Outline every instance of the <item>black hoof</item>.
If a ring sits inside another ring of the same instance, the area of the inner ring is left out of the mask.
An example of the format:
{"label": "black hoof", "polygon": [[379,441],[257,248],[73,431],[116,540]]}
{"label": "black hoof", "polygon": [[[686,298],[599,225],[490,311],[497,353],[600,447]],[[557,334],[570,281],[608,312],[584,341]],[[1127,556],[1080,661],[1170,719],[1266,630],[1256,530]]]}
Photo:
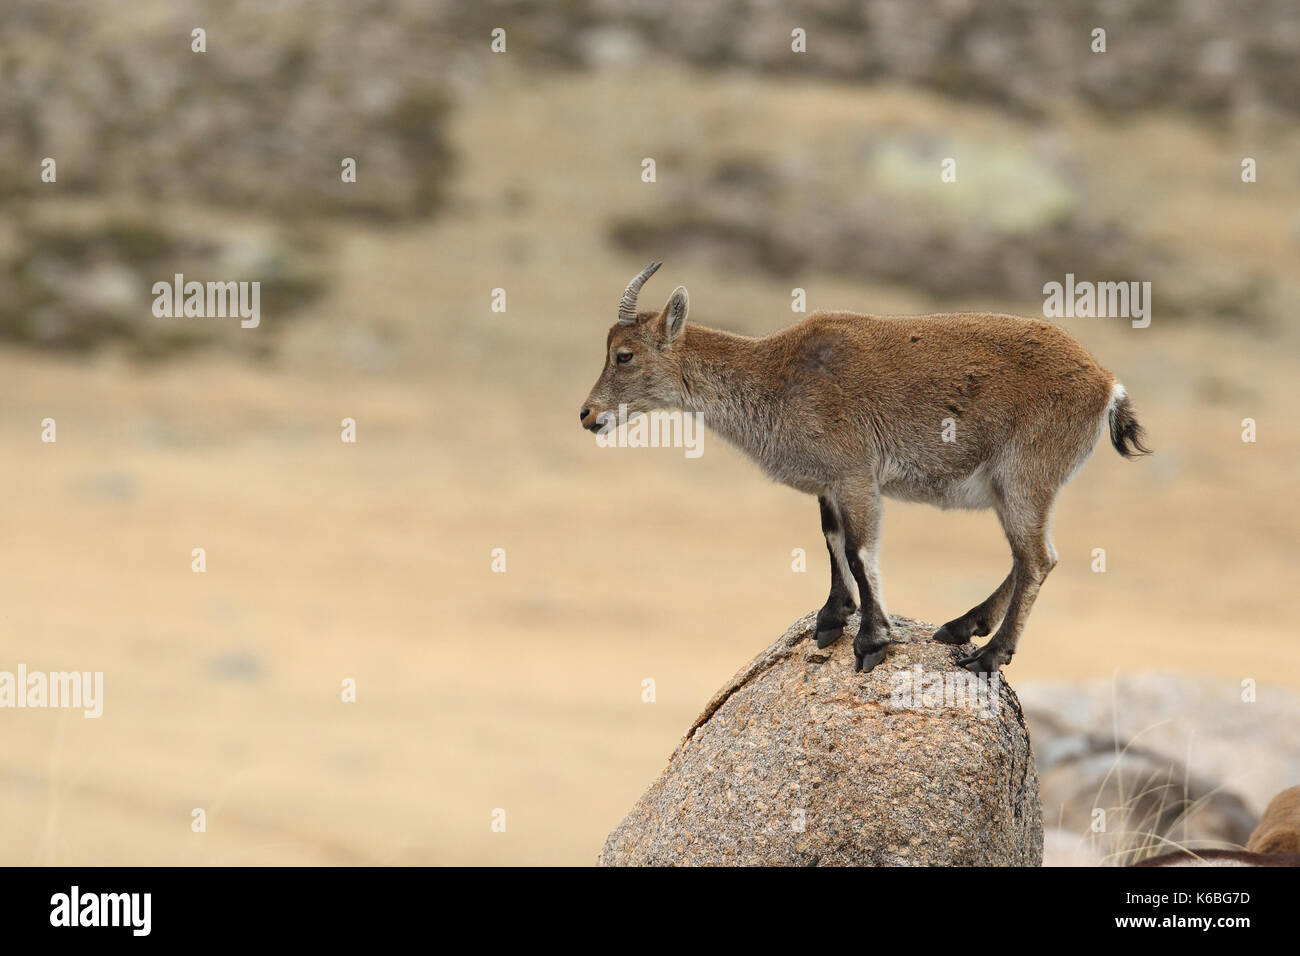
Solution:
{"label": "black hoof", "polygon": [[816,644],[819,649],[824,648],[834,643],[843,635],[844,628],[841,624],[840,626],[817,630],[816,635]]}
{"label": "black hoof", "polygon": [[989,627],[974,619],[969,614],[948,622],[932,635],[932,640],[941,643],[952,645],[960,645],[970,642],[973,638],[986,636],[989,632]]}
{"label": "black hoof", "polygon": [[855,672],[868,671],[872,669],[884,659],[886,649],[891,642],[888,637],[883,637],[878,633],[869,628],[860,629],[853,642],[855,666]]}
{"label": "black hoof", "polygon": [[949,624],[945,624],[932,635],[932,640],[941,643],[951,645],[960,645],[968,642],[969,638],[960,636],[951,629]]}
{"label": "black hoof", "polygon": [[991,674],[999,672],[1001,666],[1010,660],[1003,661],[995,649],[991,653],[988,645],[969,655],[962,656],[957,659],[957,664],[976,674]]}
{"label": "black hoof", "polygon": [[882,661],[884,660],[887,644],[874,648],[869,648],[862,654],[855,647],[855,672],[870,671]]}

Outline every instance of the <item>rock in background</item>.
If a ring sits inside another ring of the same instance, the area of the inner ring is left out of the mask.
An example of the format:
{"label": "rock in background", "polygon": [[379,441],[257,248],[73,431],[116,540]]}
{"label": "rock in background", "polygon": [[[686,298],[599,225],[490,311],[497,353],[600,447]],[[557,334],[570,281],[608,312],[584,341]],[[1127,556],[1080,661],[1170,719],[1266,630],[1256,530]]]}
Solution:
{"label": "rock in background", "polygon": [[1042,825],[1037,776],[1020,705],[1012,689],[997,678],[980,689],[954,662],[955,648],[928,641],[932,626],[895,616],[892,635],[899,642],[870,674],[853,673],[852,623],[837,645],[819,651],[812,640],[815,614],[800,620],[721,689],[687,733],[663,772],[609,836],[599,860],[604,865],[1038,865],[1042,858]]}
{"label": "rock in background", "polygon": [[[664,202],[651,212],[611,216],[610,241],[645,257],[661,249],[702,257],[731,269],[793,279],[811,272],[893,282],[969,308],[971,297],[1040,299],[1045,280],[1062,282],[1068,272],[1097,281],[1129,283],[1145,279],[1161,290],[1161,317],[1244,322],[1272,322],[1290,314],[1289,294],[1265,275],[1230,270],[1137,236],[1124,217],[1096,212],[1089,197],[1098,190],[1079,165],[1044,143],[1004,143],[960,137],[939,126],[902,131],[867,129],[839,145],[778,140],[761,156],[744,152],[712,160],[681,159],[675,177],[661,186]],[[937,188],[942,161],[960,155],[963,189]]]}
{"label": "rock in background", "polygon": [[[1183,846],[1194,850],[1243,847],[1270,799],[1300,779],[1300,741],[1293,730],[1300,725],[1300,698],[1262,685],[1254,702],[1244,702],[1240,685],[1169,674],[1145,674],[1083,683],[1033,683],[1020,689],[1037,757],[1047,833],[1046,864],[1124,865]],[[1104,830],[1093,832],[1098,811],[1104,812]]]}
{"label": "rock in background", "polygon": [[[69,0],[56,4],[20,0],[0,7],[0,76],[6,92],[0,103],[0,196],[35,198],[54,194],[211,204],[299,218],[307,213],[399,219],[431,213],[442,199],[451,159],[444,134],[450,95],[443,56],[450,42],[424,5],[365,0],[327,7],[295,0],[270,5],[246,0],[224,4],[144,2],[132,5],[131,16],[110,16],[93,0]],[[39,180],[40,162],[46,156],[57,158],[59,169],[57,193]],[[359,159],[357,182],[344,184],[339,174],[344,157]],[[206,52],[194,52],[191,31],[204,28]]]}
{"label": "rock in background", "polygon": [[[138,358],[162,358],[211,344],[265,358],[282,323],[326,291],[333,262],[317,240],[321,220],[412,221],[430,217],[442,206],[452,167],[446,129],[452,97],[448,52],[456,43],[443,29],[438,8],[367,0],[325,8],[297,0],[272,5],[242,1],[219,5],[141,0],[125,15],[107,15],[101,3],[71,0],[57,4],[19,0],[0,7],[0,198],[7,212],[0,226],[0,342],[83,353],[113,343]],[[258,335],[230,334],[231,323],[195,319],[153,319],[151,285],[179,273],[194,281],[259,281],[264,322]],[[341,179],[344,158],[357,161],[356,182]],[[46,157],[56,160],[56,181],[41,180]],[[194,28],[204,28],[206,52],[192,50]]]}
{"label": "rock in background", "polygon": [[[795,8],[768,0],[667,0],[643,3],[584,0],[557,6],[537,0],[510,0],[497,4],[460,0],[448,5],[449,19],[474,36],[508,20],[516,48],[536,63],[609,68],[640,58],[672,57],[702,68],[813,75],[849,82],[889,80],[917,85],[959,98],[987,102],[1033,116],[1054,98],[1068,96],[1094,107],[1119,113],[1154,107],[1170,107],[1215,117],[1246,110],[1271,110],[1284,115],[1300,112],[1300,89],[1294,82],[1300,9],[1288,0],[1241,0],[1233,5],[1204,0],[1082,0],[1056,5],[1027,0],[981,3],[970,0],[824,0]],[[808,54],[791,55],[792,29],[804,29]],[[1094,54],[1092,30],[1106,30],[1106,52]]]}

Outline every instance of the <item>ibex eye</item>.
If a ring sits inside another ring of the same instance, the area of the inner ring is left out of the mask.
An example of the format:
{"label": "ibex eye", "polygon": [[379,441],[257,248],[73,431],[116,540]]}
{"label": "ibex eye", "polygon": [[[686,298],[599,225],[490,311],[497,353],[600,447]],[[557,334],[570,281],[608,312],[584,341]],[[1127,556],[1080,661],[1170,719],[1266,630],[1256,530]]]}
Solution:
{"label": "ibex eye", "polygon": [[619,364],[624,364],[630,361],[633,357],[633,353],[629,352],[621,352],[616,354],[616,359]]}

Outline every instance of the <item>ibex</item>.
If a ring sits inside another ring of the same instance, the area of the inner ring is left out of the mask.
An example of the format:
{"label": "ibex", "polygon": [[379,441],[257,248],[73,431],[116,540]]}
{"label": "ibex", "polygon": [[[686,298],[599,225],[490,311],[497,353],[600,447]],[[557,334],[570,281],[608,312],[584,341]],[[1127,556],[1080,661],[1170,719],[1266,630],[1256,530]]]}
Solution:
{"label": "ibex", "polygon": [[855,671],[870,670],[884,658],[890,624],[882,599],[878,566],[882,496],[952,508],[995,509],[1011,546],[1012,571],[987,599],[937,630],[932,639],[957,646],[999,629],[985,645],[958,658],[975,673],[991,673],[1011,660],[1037,593],[1058,558],[1049,536],[1052,506],[1060,489],[1087,461],[1108,421],[1112,445],[1126,458],[1147,453],[1125,389],[1066,332],[1045,322],[995,314],[961,313],[911,317],[882,317],[846,312],[816,312],[791,327],[759,339],[687,324],[688,293],[679,285],[660,312],[637,312],[638,291],[662,263],[654,261],[628,284],[607,339],[605,367],[580,412],[581,425],[593,431],[612,426],[621,404],[630,416],[663,409],[702,413],[710,428],[756,461],[772,479],[817,497],[831,565],[831,591],[816,620],[816,643],[824,648],[841,636],[853,609],[863,609],[854,645]]}
{"label": "ibex", "polygon": [[1262,819],[1249,838],[1244,850],[1196,850],[1182,849],[1144,860],[1136,865],[1150,867],[1177,866],[1300,866],[1300,786],[1294,786],[1277,794],[1269,804]]}

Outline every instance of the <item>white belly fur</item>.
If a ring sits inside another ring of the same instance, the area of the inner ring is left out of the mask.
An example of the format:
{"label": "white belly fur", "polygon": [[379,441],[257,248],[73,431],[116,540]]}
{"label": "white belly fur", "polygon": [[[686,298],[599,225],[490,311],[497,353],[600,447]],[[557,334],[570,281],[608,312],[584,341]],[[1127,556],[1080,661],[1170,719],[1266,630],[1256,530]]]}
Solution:
{"label": "white belly fur", "polygon": [[887,468],[882,476],[880,485],[882,494],[895,499],[931,504],[945,509],[981,510],[993,507],[996,501],[988,467],[982,465],[973,472],[963,478],[953,481],[941,483],[923,481],[899,468]]}

